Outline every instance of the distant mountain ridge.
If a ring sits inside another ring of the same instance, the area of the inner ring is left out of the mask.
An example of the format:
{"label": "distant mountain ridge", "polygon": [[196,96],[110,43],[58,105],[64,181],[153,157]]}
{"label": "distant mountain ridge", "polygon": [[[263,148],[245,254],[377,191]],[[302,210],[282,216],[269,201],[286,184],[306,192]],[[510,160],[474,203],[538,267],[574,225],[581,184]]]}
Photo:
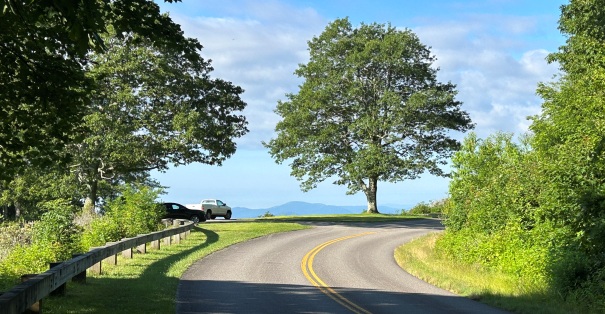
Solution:
{"label": "distant mountain ridge", "polygon": [[[320,203],[311,203],[299,201],[293,201],[284,204],[262,209],[252,209],[244,207],[236,207],[232,208],[233,212],[233,218],[256,218],[263,215],[268,212],[276,216],[308,215],[325,214],[356,214],[361,213],[367,209],[367,205],[353,206],[346,206],[328,205]],[[381,213],[386,213],[391,214],[400,213],[403,206],[401,208],[397,208],[390,206],[379,206],[378,208]]]}

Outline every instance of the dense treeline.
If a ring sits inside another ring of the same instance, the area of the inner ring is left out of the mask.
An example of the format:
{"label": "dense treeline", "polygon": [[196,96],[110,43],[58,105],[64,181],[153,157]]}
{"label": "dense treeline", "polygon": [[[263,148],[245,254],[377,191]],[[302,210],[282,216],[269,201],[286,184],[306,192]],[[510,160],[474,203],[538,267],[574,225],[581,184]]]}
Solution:
{"label": "dense treeline", "polygon": [[559,63],[561,72],[557,82],[539,85],[538,92],[544,101],[540,115],[532,117],[531,133],[518,140],[509,134],[495,134],[486,139],[479,139],[472,135],[466,138],[462,148],[453,159],[453,175],[450,187],[450,200],[445,223],[448,230],[437,245],[437,249],[458,260],[471,264],[478,264],[519,276],[520,284],[525,285],[530,292],[547,293],[587,305],[591,311],[605,311],[605,45],[605,0],[573,1],[561,8],[560,29],[567,37],[566,44],[549,56],[549,61]]}
{"label": "dense treeline", "polygon": [[151,0],[74,1],[56,0],[45,2],[0,0],[0,27],[5,30],[0,35],[0,133],[0,289],[16,283],[21,274],[45,271],[49,262],[59,261],[98,245],[158,229],[163,208],[156,203],[163,189],[149,177],[152,170],[164,171],[170,167],[196,162],[219,165],[236,152],[235,139],[247,133],[246,118],[240,113],[247,105],[240,97],[244,90],[228,81],[211,77],[212,65],[199,54],[203,46],[195,39],[185,37],[181,29]]}

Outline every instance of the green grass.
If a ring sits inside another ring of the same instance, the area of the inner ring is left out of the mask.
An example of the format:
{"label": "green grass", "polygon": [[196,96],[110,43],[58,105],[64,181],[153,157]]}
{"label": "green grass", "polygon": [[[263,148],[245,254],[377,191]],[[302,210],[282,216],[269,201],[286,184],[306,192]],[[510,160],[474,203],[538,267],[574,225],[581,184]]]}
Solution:
{"label": "green grass", "polygon": [[188,238],[177,245],[162,246],[160,250],[152,250],[148,249],[147,254],[135,254],[134,259],[126,259],[119,257],[117,266],[103,265],[103,275],[88,275],[86,284],[68,283],[66,295],[61,297],[50,297],[43,300],[43,308],[45,313],[171,313],[175,313],[175,301],[177,286],[181,276],[189,266],[202,257],[236,243],[273,233],[303,229],[308,227],[293,223],[265,222],[248,222],[244,223],[223,223],[201,224],[193,230]]}
{"label": "green grass", "polygon": [[484,269],[476,265],[467,265],[454,263],[449,259],[439,256],[434,249],[435,242],[440,235],[439,233],[432,233],[399,247],[395,252],[395,258],[400,266],[411,274],[431,284],[464,296],[501,308],[518,313],[530,313],[534,314],[545,313],[579,313],[583,311],[577,306],[565,303],[557,296],[550,295],[539,287],[533,287],[520,281],[518,278],[505,274]]}
{"label": "green grass", "polygon": [[[66,296],[45,298],[43,306],[46,313],[174,313],[176,292],[179,278],[190,265],[204,256],[233,244],[271,233],[302,229],[307,227],[292,222],[301,221],[328,222],[388,222],[419,217],[410,216],[373,214],[353,214],[349,215],[323,215],[271,217],[238,223],[222,223],[200,224],[185,241],[178,245],[165,246],[160,250],[148,250],[148,254],[136,254],[134,259],[126,259],[120,258],[117,266],[104,266],[103,275],[89,275],[85,285],[69,283]],[[470,265],[460,265],[437,255],[434,250],[434,244],[440,233],[432,233],[400,247],[395,251],[395,257],[400,266],[412,274],[432,284],[473,299],[501,308],[520,313],[580,313],[579,308],[564,303],[557,297],[548,295],[537,289],[530,289],[516,278]]]}
{"label": "green grass", "polygon": [[412,215],[403,215],[381,214],[365,214],[352,214],[330,215],[316,215],[294,216],[276,216],[258,219],[258,221],[279,221],[283,222],[290,221],[294,222],[299,221],[326,222],[387,222],[425,218],[427,217]]}

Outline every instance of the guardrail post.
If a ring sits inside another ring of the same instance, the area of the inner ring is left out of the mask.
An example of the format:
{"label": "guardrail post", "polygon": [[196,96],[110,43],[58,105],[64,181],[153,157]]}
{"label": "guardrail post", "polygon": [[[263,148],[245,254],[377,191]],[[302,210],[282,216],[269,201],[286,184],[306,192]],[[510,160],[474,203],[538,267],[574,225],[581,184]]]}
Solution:
{"label": "guardrail post", "polygon": [[164,244],[168,246],[171,244],[171,238],[173,237],[169,236],[165,238],[164,239]]}
{"label": "guardrail post", "polygon": [[159,251],[160,247],[160,240],[155,240],[151,242],[152,248],[154,249],[158,249]]}
{"label": "guardrail post", "polygon": [[[117,265],[117,254],[115,254],[113,255],[108,257],[104,259],[104,261],[111,265]],[[108,245],[110,245],[116,243],[114,242],[109,242],[105,244]]]}
{"label": "guardrail post", "polygon": [[[31,313],[42,313],[42,300],[38,300],[38,301],[30,306],[24,313],[30,314]],[[38,275],[36,274],[25,274],[21,276],[21,282],[24,282]]]}
{"label": "guardrail post", "polygon": [[[63,284],[52,291],[50,293],[51,296],[64,296],[66,292],[66,283]],[[49,265],[49,269],[51,269],[62,264],[62,262],[51,262]]]}
{"label": "guardrail post", "polygon": [[123,251],[122,250],[122,255],[124,258],[128,258],[129,259],[133,258],[133,248],[129,248],[127,249]]}
{"label": "guardrail post", "polygon": [[[83,284],[86,283],[86,270],[85,270],[72,277],[72,282],[75,282]],[[82,255],[84,254],[73,254],[72,257],[72,259]]]}
{"label": "guardrail post", "polygon": [[146,243],[144,243],[138,246],[137,247],[137,252],[144,254],[146,253]]}
{"label": "guardrail post", "polygon": [[[174,243],[179,244],[180,242],[180,233],[173,235],[174,241]],[[179,227],[181,225],[181,221],[180,219],[176,219],[174,220],[173,221],[173,227]]]}
{"label": "guardrail post", "polygon": [[172,219],[163,219],[160,221],[164,224],[165,228],[168,228],[168,225],[169,227],[172,221]]}
{"label": "guardrail post", "polygon": [[[102,260],[99,260],[99,261],[90,267],[89,269],[91,272],[91,273],[99,275],[102,273]],[[89,249],[89,252],[97,249],[101,249],[98,247],[93,247]]]}

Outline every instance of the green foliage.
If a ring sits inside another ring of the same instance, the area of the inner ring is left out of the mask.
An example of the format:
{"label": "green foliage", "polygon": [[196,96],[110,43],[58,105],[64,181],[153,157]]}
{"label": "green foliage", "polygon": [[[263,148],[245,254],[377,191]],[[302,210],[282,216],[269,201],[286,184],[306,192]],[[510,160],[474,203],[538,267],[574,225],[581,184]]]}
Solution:
{"label": "green foliage", "polygon": [[277,104],[276,112],[284,119],[276,125],[277,137],[264,145],[270,149],[270,153],[277,162],[291,161],[292,175],[302,182],[300,187],[305,191],[314,188],[317,183],[331,177],[337,177],[335,184],[347,185],[349,193],[364,192],[368,200],[368,211],[375,212],[377,181],[394,182],[416,178],[425,171],[438,175],[444,175],[440,167],[460,143],[446,135],[451,131],[465,131],[473,127],[467,113],[460,109],[461,103],[455,99],[456,92],[454,84],[438,82],[433,64],[435,58],[410,30],[399,30],[389,25],[371,24],[353,28],[347,19],[338,19],[328,25],[322,34],[309,41],[310,61],[298,68],[295,74],[305,80],[297,94],[287,94],[288,100]]}
{"label": "green foliage", "polygon": [[402,209],[402,214],[404,213],[416,215],[437,214],[441,214],[445,212],[448,205],[449,201],[448,199],[443,199],[438,201],[433,201],[429,203],[424,202],[420,202],[410,209],[406,211]]}
{"label": "green foliage", "polygon": [[102,216],[92,221],[83,232],[81,239],[82,243],[81,244],[84,249],[87,250],[93,247],[103,246],[107,243],[121,239],[123,234],[122,230],[117,221],[108,216]]}
{"label": "green foliage", "polygon": [[64,256],[60,253],[61,251],[58,244],[35,243],[30,245],[20,245],[14,248],[5,258],[0,261],[0,278],[2,278],[0,284],[1,288],[9,288],[13,285],[17,284],[21,275],[28,274],[34,274],[43,272],[49,269],[50,263],[64,260]]}
{"label": "green foliage", "polygon": [[469,135],[465,140],[460,151],[452,158],[452,180],[450,184],[450,205],[445,212],[446,216],[445,225],[454,231],[466,228],[479,232],[488,234],[500,230],[511,220],[520,222],[525,230],[532,230],[537,220],[541,220],[541,213],[538,209],[540,183],[537,179],[540,170],[536,161],[536,156],[531,152],[526,139],[522,139],[521,144],[514,143],[510,134],[497,133],[484,140],[478,139],[475,134]]}
{"label": "green foliage", "polygon": [[144,186],[125,185],[120,196],[108,202],[105,208],[105,212],[104,216],[94,219],[82,234],[82,246],[86,249],[92,247],[104,245],[107,242],[116,241],[126,237],[131,237],[156,231],[161,228],[160,220],[164,213],[164,208],[155,201],[162,191]]}
{"label": "green foliage", "polygon": [[266,218],[272,217],[276,216],[268,211],[267,210],[264,214],[259,216],[259,218]]}
{"label": "green foliage", "polygon": [[170,46],[154,46],[152,40],[133,34],[110,34],[104,37],[107,50],[101,54],[89,54],[94,64],[88,67],[87,76],[95,83],[95,89],[90,94],[92,102],[88,107],[78,136],[82,139],[81,143],[69,147],[69,153],[74,156],[72,171],[81,184],[88,186],[88,198],[94,203],[104,185],[120,182],[132,183],[146,180],[151,170],[165,171],[169,166],[197,162],[209,164],[220,164],[237,150],[234,139],[247,133],[245,117],[234,112],[244,110],[246,104],[240,98],[241,88],[223,80],[210,78],[211,64],[200,56],[198,50],[185,54],[180,50]]}
{"label": "green foliage", "polygon": [[452,180],[450,184],[450,202],[445,211],[446,235],[435,245],[439,250],[456,260],[469,264],[476,264],[522,278],[525,285],[531,290],[535,286],[546,286],[552,283],[553,274],[552,267],[558,250],[564,245],[570,234],[552,222],[551,215],[542,204],[546,202],[542,187],[548,179],[544,177],[544,167],[537,153],[530,148],[529,144],[533,138],[522,138],[519,143],[514,143],[510,134],[497,133],[484,140],[478,139],[475,134],[470,134],[465,140],[460,151],[455,154],[452,165]]}
{"label": "green foliage", "polygon": [[123,237],[135,236],[139,234],[143,234],[158,230],[160,226],[159,222],[164,212],[163,207],[155,201],[159,197],[160,191],[144,186],[140,187],[126,185],[121,196],[111,201],[107,204],[106,215],[110,217],[119,224],[123,233]]}
{"label": "green foliage", "polygon": [[31,230],[34,223],[12,222],[7,222],[0,224],[0,261],[4,259],[10,252],[14,248],[19,245],[27,245],[31,243]]}
{"label": "green foliage", "polygon": [[567,293],[567,298],[570,303],[574,303],[580,305],[584,305],[578,309],[585,312],[591,311],[595,313],[601,313],[605,312],[605,268],[600,268],[600,269],[590,272],[585,280],[578,285],[572,290]]}
{"label": "green foliage", "polygon": [[41,219],[34,224],[32,232],[32,241],[34,244],[45,245],[55,248],[56,254],[61,260],[71,258],[72,254],[81,253],[80,242],[80,236],[81,230],[74,222],[75,214],[78,209],[70,205],[67,201],[61,200],[45,203],[47,211],[42,215]]}
{"label": "green foliage", "polygon": [[[13,236],[18,236],[23,242],[7,247],[0,261],[0,286],[14,285],[21,275],[32,273],[40,273],[48,270],[50,263],[63,261],[71,258],[72,254],[81,253],[80,238],[80,228],[73,223],[75,208],[65,201],[57,200],[58,201],[45,203],[45,212],[39,221],[33,223],[31,228],[26,228],[18,231],[14,229],[21,226],[14,225],[8,228],[3,228],[2,237],[10,236],[3,231],[13,230]],[[23,234],[29,230],[30,234]]]}
{"label": "green foliage", "polygon": [[185,39],[179,26],[166,15],[160,14],[159,6],[152,0],[120,0],[104,1],[90,0],[72,1],[68,0],[34,1],[0,0],[0,29],[9,31],[0,31],[0,77],[2,81],[0,85],[0,148],[0,179],[8,179],[32,165],[50,166],[59,162],[66,162],[69,156],[63,154],[61,149],[72,141],[72,135],[77,134],[77,125],[83,116],[85,107],[90,101],[88,93],[91,89],[91,81],[85,77],[83,65],[89,64],[85,54],[90,50],[102,51],[104,47],[100,34],[113,27],[117,34],[136,33],[152,41],[155,45],[173,47],[185,54],[193,54],[202,47],[198,42]]}

